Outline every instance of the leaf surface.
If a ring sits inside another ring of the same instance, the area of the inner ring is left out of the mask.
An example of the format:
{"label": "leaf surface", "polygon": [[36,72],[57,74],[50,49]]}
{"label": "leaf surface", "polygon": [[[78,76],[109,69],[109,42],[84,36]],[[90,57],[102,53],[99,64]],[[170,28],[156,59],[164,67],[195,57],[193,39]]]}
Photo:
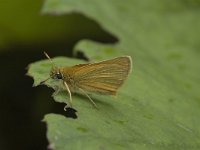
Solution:
{"label": "leaf surface", "polygon": [[[70,119],[61,115],[53,114],[47,114],[44,119],[47,123],[48,130],[47,135],[51,147],[57,150],[70,149],[128,149],[147,150],[151,149],[155,150],[176,149],[200,149],[200,99],[199,95],[200,83],[199,70],[200,72],[199,50],[200,22],[199,1],[183,1],[177,0],[173,1],[145,0],[140,1],[128,0],[127,1],[113,0],[108,1],[104,0],[85,0],[84,2],[79,0],[47,0],[43,8],[43,13],[49,13],[64,14],[72,12],[79,12],[92,19],[96,20],[103,28],[117,37],[119,41],[116,45],[103,44],[85,40],[79,42],[74,49],[74,52],[81,49],[92,62],[124,55],[130,55],[133,59],[133,70],[128,79],[119,91],[117,97],[98,95],[91,95],[98,106],[98,110],[93,108],[87,97],[79,95],[73,95],[73,105],[77,110],[78,119]],[[47,77],[50,69],[50,64],[46,61],[41,61],[31,65],[29,71],[29,75],[33,76],[35,85],[39,83]],[[65,66],[82,63],[78,60],[58,57],[52,60],[57,64]],[[67,98],[67,92],[60,92],[54,99],[59,102],[66,102]],[[54,87],[54,81],[47,84]]]}

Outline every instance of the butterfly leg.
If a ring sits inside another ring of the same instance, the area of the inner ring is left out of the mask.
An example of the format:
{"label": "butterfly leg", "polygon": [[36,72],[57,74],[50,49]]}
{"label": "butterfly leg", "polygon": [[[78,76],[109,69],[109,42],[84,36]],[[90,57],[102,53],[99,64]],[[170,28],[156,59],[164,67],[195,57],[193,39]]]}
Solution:
{"label": "butterfly leg", "polygon": [[[70,107],[72,107],[72,99],[71,92],[69,88],[69,87],[66,82],[63,82],[68,92],[70,100]],[[68,106],[66,105],[64,108],[65,112]]]}
{"label": "butterfly leg", "polygon": [[92,103],[95,108],[98,108],[96,104],[91,98],[83,89],[79,88],[80,91],[88,97],[88,98]]}
{"label": "butterfly leg", "polygon": [[60,88],[57,88],[53,94],[53,96],[55,96],[60,92]]}

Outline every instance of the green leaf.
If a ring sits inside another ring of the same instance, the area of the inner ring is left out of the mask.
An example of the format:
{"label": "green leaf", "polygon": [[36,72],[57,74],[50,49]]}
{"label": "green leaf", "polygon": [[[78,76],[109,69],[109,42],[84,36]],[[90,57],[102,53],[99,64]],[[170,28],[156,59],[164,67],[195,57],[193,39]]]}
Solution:
{"label": "green leaf", "polygon": [[[199,95],[200,83],[200,79],[199,75],[200,71],[199,51],[200,47],[199,41],[200,35],[200,22],[199,1],[179,0],[171,1],[147,0],[137,1],[129,0],[125,1],[115,0],[85,0],[84,2],[79,0],[74,1],[70,0],[47,0],[43,9],[43,13],[50,13],[63,14],[71,12],[79,12],[90,18],[95,20],[106,30],[113,34],[119,39],[119,43],[112,45],[106,45],[89,41],[81,41],[76,45],[75,50],[82,50],[91,61],[103,60],[121,55],[130,55],[133,59],[133,70],[128,79],[118,93],[117,97],[98,95],[91,95],[100,109],[95,109],[86,97],[79,95],[73,95],[73,105],[77,110],[78,119],[70,119],[61,115],[51,114],[46,115],[44,119],[47,124],[48,130],[47,135],[51,147],[57,150],[70,149],[128,149],[147,150],[151,149],[155,150],[174,149],[199,149],[200,145],[200,99]],[[30,65],[29,75],[33,76],[35,85],[39,83],[47,77],[51,66],[49,62],[45,61],[41,61]],[[82,63],[78,60],[58,57],[52,60],[59,65],[70,65]],[[66,102],[67,98],[67,92],[62,92],[54,97],[58,102]],[[50,80],[47,84],[52,87],[55,87],[55,82]]]}

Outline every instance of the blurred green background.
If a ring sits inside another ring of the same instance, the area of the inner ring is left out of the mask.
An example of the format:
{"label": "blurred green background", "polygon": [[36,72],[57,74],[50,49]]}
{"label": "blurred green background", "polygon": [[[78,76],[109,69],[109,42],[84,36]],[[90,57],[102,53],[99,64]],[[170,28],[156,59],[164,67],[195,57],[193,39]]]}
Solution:
{"label": "blurred green background", "polygon": [[72,56],[72,48],[77,41],[85,38],[108,43],[112,43],[117,41],[117,39],[103,30],[96,22],[85,17],[77,13],[71,13],[73,14],[59,16],[55,15],[42,15],[41,10],[44,2],[40,0],[29,1],[25,0],[12,1],[0,0],[0,66],[1,70],[0,79],[0,149],[2,150],[21,149],[38,150],[47,148],[46,129],[45,123],[41,122],[45,114],[52,112],[55,113],[63,113],[63,105],[54,102],[50,96],[53,91],[44,86],[40,86],[36,88],[32,88],[33,80],[29,77],[25,75],[27,71],[26,68],[29,63],[46,58],[43,54],[44,50],[48,52],[51,57],[61,55]]}

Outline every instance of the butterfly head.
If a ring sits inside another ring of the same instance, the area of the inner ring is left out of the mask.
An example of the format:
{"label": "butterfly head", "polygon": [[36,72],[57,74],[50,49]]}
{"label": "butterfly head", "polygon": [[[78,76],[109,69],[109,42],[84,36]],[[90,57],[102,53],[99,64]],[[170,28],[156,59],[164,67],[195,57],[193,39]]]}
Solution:
{"label": "butterfly head", "polygon": [[50,72],[50,77],[53,79],[63,79],[63,75],[59,67],[53,66]]}

